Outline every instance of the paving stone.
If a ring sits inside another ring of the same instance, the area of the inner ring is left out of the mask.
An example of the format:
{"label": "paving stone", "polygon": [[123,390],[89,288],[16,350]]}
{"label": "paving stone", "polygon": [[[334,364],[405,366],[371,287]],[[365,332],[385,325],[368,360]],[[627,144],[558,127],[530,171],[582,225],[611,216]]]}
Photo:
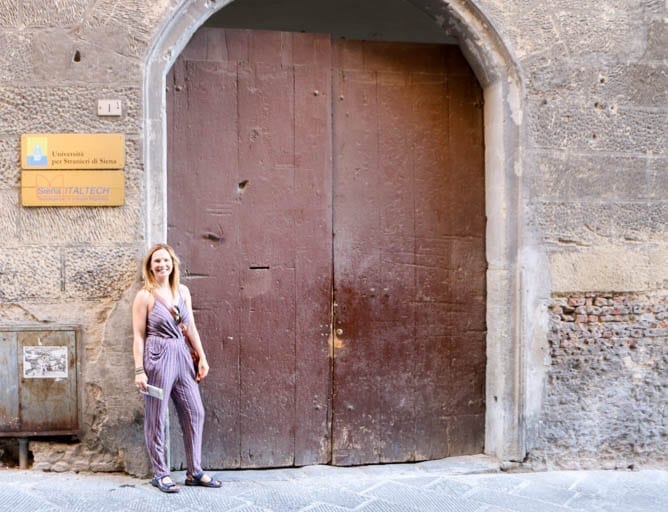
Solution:
{"label": "paving stone", "polygon": [[0,510],[7,510],[39,512],[55,512],[61,509],[45,501],[39,497],[25,493],[10,487],[3,486],[0,490]]}
{"label": "paving stone", "polygon": [[266,508],[276,512],[292,512],[305,508],[313,502],[309,498],[302,495],[297,488],[291,492],[286,492],[268,488],[253,488],[243,495],[244,499],[248,500],[253,505]]}
{"label": "paving stone", "polygon": [[420,508],[409,506],[411,505],[399,505],[382,500],[375,499],[368,502],[357,510],[354,512],[421,512]]}
{"label": "paving stone", "polygon": [[526,486],[522,487],[517,490],[517,495],[548,502],[562,506],[567,506],[565,505],[578,494],[574,491],[549,485],[542,482],[538,483],[532,482],[526,482]]}
{"label": "paving stone", "polygon": [[510,492],[524,485],[524,480],[521,476],[506,474],[497,474],[493,475],[475,475],[464,477],[453,477],[452,481],[463,481],[475,487],[485,488],[505,492]]}
{"label": "paving stone", "polygon": [[484,489],[480,489],[468,496],[469,499],[497,506],[519,512],[562,512],[571,511],[572,509],[549,503],[544,501],[527,498],[520,496],[508,494],[494,490]]}
{"label": "paving stone", "polygon": [[467,500],[432,491],[409,486],[402,483],[390,482],[373,489],[368,494],[393,504],[409,507],[415,507],[422,511],[435,511],[456,510],[464,512],[474,512],[480,508],[479,504]]}
{"label": "paving stone", "polygon": [[[571,486],[575,485],[585,477],[585,472],[579,471],[555,471],[551,472],[550,471],[549,484],[556,487],[569,489]],[[520,479],[531,482],[538,481],[544,481],[545,472],[539,472],[535,473],[523,473],[516,475]]]}
{"label": "paving stone", "polygon": [[474,488],[461,480],[450,478],[441,478],[427,486],[430,490],[452,496],[461,496],[467,493]]}
{"label": "paving stone", "polygon": [[317,503],[304,508],[299,512],[350,512],[351,508],[342,507],[330,504],[325,504]]}
{"label": "paving stone", "polygon": [[[243,506],[240,508],[236,508],[231,511],[232,512],[272,512],[271,510],[266,508],[249,505],[245,505],[247,506]],[[218,509],[213,509],[216,510]]]}
{"label": "paving stone", "polygon": [[339,481],[339,485],[343,488],[349,491],[357,493],[363,493],[379,484],[379,480],[371,476],[368,476],[355,479],[347,479],[344,481]]}
{"label": "paving stone", "polygon": [[[668,510],[668,471],[588,471],[468,475],[428,473],[408,464],[400,471],[373,471],[374,467],[350,468],[335,478],[326,477],[328,470],[313,471],[317,476],[309,477],[308,472],[287,470],[268,472],[221,472],[213,474],[224,481],[224,489],[208,489],[184,487],[178,495],[167,495],[152,487],[146,479],[138,479],[119,474],[53,473],[30,471],[0,470],[0,512],[168,512],[443,512],[655,512]],[[172,477],[179,483],[183,482],[184,472],[175,472]]]}

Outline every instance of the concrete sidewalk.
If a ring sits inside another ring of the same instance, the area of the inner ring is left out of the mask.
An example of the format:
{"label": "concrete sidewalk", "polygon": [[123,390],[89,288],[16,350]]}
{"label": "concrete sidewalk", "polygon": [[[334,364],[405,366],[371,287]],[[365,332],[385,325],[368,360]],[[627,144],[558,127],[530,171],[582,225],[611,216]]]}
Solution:
{"label": "concrete sidewalk", "polygon": [[[182,486],[179,495],[162,494],[146,480],[119,474],[78,474],[0,469],[0,510],[16,512],[177,511],[280,512],[337,512],[352,511],[375,512],[509,512],[565,512],[569,511],[606,512],[668,512],[668,470],[624,471],[573,471],[530,473],[501,473],[497,461],[483,456],[454,458],[420,463],[344,468],[325,466],[270,470],[222,471],[213,473],[225,483],[222,489],[191,488]],[[181,484],[185,476],[182,471],[172,475]]]}

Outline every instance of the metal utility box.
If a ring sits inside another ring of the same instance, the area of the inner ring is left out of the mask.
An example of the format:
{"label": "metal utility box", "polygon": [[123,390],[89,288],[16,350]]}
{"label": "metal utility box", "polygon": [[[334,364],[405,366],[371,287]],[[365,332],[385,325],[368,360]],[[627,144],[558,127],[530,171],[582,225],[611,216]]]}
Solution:
{"label": "metal utility box", "polygon": [[55,435],[78,435],[80,426],[79,376],[79,328],[70,326],[0,327],[0,431],[0,437],[25,437]]}

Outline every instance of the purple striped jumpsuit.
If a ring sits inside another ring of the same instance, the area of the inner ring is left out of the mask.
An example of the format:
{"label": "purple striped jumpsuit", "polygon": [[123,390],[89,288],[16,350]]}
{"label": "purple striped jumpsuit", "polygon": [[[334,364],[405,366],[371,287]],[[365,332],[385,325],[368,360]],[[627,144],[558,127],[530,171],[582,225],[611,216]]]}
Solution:
{"label": "purple striped jumpsuit", "polygon": [[[169,397],[173,400],[183,433],[188,473],[192,475],[202,474],[201,461],[201,450],[204,419],[204,410],[193,364],[184,336],[167,306],[157,298],[147,320],[144,359],[144,366],[149,384],[163,389],[164,395],[163,401],[145,394],[145,418],[144,425],[146,445],[156,478],[161,478],[171,473],[165,459],[165,422],[168,409]],[[177,304],[185,326],[190,324],[190,314],[183,299],[179,295]]]}

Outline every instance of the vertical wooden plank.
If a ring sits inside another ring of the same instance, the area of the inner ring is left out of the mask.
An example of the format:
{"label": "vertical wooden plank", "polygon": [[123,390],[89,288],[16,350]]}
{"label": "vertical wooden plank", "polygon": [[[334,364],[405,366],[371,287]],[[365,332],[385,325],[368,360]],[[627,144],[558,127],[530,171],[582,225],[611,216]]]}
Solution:
{"label": "vertical wooden plank", "polygon": [[[445,71],[438,67],[430,74],[414,76],[414,97],[419,98],[415,108],[422,112],[421,121],[415,125],[416,137],[422,142],[416,151],[415,178],[416,196],[420,198],[416,205],[416,299],[416,344],[418,348],[416,366],[416,460],[441,458],[448,456],[448,419],[450,415],[447,405],[447,398],[451,392],[451,385],[448,335],[454,327],[450,324],[441,329],[441,314],[454,319],[449,302],[450,256],[451,245],[448,235],[458,220],[458,216],[453,217],[446,214],[448,203],[445,196],[452,180],[453,169],[448,162],[453,149],[447,143],[449,134],[448,115],[448,101]],[[461,316],[466,316],[466,311],[460,311]]]}
{"label": "vertical wooden plank", "polygon": [[[484,159],[482,92],[471,70],[465,65],[452,67],[457,70],[448,77],[449,118],[450,147],[467,149],[463,151],[454,152],[452,165],[457,169],[461,178],[459,189],[452,202],[457,207],[460,219],[451,255],[453,277],[450,281],[458,306],[468,312],[466,319],[458,324],[459,335],[454,338],[450,348],[452,386],[457,392],[451,394],[450,417],[448,431],[449,455],[461,455],[481,452],[484,446],[485,334],[485,311],[486,263],[485,258]],[[462,337],[466,338],[468,350],[467,358],[461,356]],[[461,52],[450,52],[449,62],[461,59]]]}
{"label": "vertical wooden plank", "polygon": [[[419,264],[418,282],[421,305],[418,313],[421,351],[426,356],[419,363],[418,409],[419,451],[426,459],[482,452],[485,425],[476,422],[484,418],[484,373],[485,369],[484,342],[485,319],[484,196],[484,175],[480,89],[457,48],[445,47],[444,51],[447,64],[446,89],[432,87],[425,83],[419,96],[432,105],[430,110],[439,116],[421,123],[426,142],[419,168],[423,170],[417,181],[419,195],[424,198],[418,211],[419,245],[417,256]],[[438,374],[430,372],[434,365],[438,365]],[[434,380],[434,375],[441,375],[440,381]]]}
{"label": "vertical wooden plank", "polygon": [[484,161],[482,93],[472,72],[462,75],[448,76],[449,120],[449,146],[454,149],[451,154],[451,167],[457,170],[448,198],[451,205],[449,212],[453,212],[459,221],[456,234],[464,236],[474,236],[480,240],[485,223],[484,200]]}
{"label": "vertical wooden plank", "polygon": [[[382,363],[382,355],[374,344],[374,325],[384,318],[379,290],[380,280],[381,242],[379,235],[382,205],[374,192],[381,186],[378,170],[377,105],[377,74],[355,67],[335,67],[334,86],[334,252],[335,328],[333,346],[334,363],[333,376],[332,462],[338,465],[350,465],[374,462],[380,462],[381,441],[378,421],[380,416],[379,388],[382,384],[376,375]],[[336,44],[336,65],[342,62],[358,62],[353,54],[360,52],[359,43],[348,41]]]}
{"label": "vertical wooden plank", "polygon": [[408,65],[399,53],[400,61],[393,60],[391,66],[378,65],[378,124],[380,189],[382,210],[380,231],[382,236],[381,280],[378,284],[384,317],[375,329],[374,344],[384,357],[378,369],[378,378],[381,382],[379,427],[381,439],[380,462],[389,462],[414,459],[415,443],[415,332],[413,299],[415,295],[414,234],[415,229],[414,214],[415,203],[414,178],[414,151],[419,142],[414,139],[415,114],[409,73],[405,69]]}
{"label": "vertical wooden plank", "polygon": [[295,400],[296,413],[295,434],[295,465],[326,464],[330,456],[329,438],[331,403],[331,384],[328,337],[330,333],[332,287],[331,214],[332,202],[331,98],[330,39],[327,35],[293,34],[294,81],[295,85],[295,152],[294,215],[295,229],[298,234],[295,240],[296,353]]}
{"label": "vertical wooden plank", "polygon": [[282,47],[269,44],[279,36],[253,33],[252,38],[252,62],[240,65],[239,82],[240,164],[243,175],[248,184],[240,202],[242,229],[240,233],[241,299],[241,325],[242,335],[240,355],[241,379],[240,421],[241,425],[241,460],[244,467],[285,466],[294,464],[295,404],[295,234],[292,215],[294,172],[294,80],[293,68],[274,63]]}
{"label": "vertical wooden plank", "polygon": [[[239,274],[236,251],[228,249],[235,244],[239,219],[237,208],[237,146],[238,134],[237,111],[237,76],[236,63],[185,60],[181,56],[173,66],[168,94],[169,151],[168,160],[168,238],[181,258],[184,282],[190,287],[198,325],[212,370],[210,376],[200,385],[207,415],[203,448],[203,463],[209,467],[238,467],[240,459],[239,404],[239,318],[236,306],[239,295]],[[177,468],[186,462],[175,414],[172,418],[172,461]]]}

